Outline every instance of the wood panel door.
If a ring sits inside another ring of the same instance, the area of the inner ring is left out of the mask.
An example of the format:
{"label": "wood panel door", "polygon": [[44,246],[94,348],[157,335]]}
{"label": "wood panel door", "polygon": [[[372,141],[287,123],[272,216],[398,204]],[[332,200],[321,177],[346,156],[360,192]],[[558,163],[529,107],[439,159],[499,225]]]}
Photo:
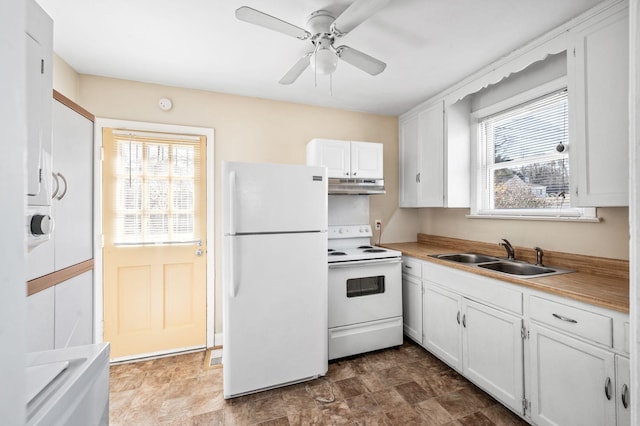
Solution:
{"label": "wood panel door", "polygon": [[104,162],[103,167],[103,232],[104,340],[111,342],[111,359],[133,358],[143,355],[166,353],[206,346],[206,138],[181,135],[152,134],[104,128],[103,133]]}

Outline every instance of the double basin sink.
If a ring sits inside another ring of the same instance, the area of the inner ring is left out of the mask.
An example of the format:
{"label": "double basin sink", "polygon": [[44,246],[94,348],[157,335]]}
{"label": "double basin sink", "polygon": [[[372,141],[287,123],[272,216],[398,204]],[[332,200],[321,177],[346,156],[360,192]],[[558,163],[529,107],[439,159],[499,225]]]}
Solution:
{"label": "double basin sink", "polygon": [[502,274],[524,278],[533,278],[554,275],[569,273],[575,271],[559,268],[532,264],[523,261],[511,260],[475,253],[453,253],[451,254],[445,254],[431,255],[431,257],[452,262],[494,271]]}

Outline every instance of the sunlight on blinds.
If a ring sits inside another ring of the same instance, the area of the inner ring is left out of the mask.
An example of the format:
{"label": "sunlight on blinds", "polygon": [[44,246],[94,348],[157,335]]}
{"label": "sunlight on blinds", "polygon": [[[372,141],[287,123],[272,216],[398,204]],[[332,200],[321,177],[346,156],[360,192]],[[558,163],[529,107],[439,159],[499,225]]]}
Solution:
{"label": "sunlight on blinds", "polygon": [[173,138],[160,134],[155,137],[147,134],[141,135],[123,132],[114,133],[116,156],[116,221],[115,244],[153,244],[190,242],[194,240],[194,212],[196,188],[199,184],[200,164],[199,139],[177,136]]}

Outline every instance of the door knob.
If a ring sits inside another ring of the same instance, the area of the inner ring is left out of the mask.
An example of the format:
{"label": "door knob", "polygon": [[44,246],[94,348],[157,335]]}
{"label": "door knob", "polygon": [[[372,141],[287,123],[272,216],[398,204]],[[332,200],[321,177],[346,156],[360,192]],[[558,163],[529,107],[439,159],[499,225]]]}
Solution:
{"label": "door knob", "polygon": [[203,250],[201,249],[197,249],[195,252],[196,256],[202,256],[203,254]]}

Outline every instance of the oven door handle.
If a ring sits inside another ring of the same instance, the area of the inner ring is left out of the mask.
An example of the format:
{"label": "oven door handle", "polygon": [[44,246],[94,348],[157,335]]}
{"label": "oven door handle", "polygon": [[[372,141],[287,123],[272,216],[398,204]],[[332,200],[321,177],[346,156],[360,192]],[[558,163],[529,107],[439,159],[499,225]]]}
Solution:
{"label": "oven door handle", "polygon": [[402,258],[394,258],[390,259],[376,259],[355,261],[351,261],[336,263],[331,263],[328,265],[329,269],[336,269],[343,268],[356,267],[362,265],[366,265],[373,264],[377,265],[398,264],[402,262]]}

